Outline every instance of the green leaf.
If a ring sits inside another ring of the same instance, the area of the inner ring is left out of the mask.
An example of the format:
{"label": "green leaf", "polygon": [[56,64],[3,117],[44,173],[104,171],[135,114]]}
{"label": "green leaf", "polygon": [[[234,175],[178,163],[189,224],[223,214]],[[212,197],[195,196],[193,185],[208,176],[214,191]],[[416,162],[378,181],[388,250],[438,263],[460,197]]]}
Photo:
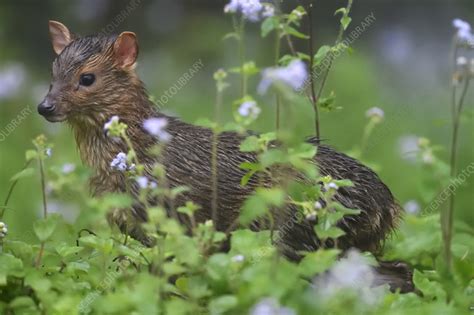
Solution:
{"label": "green leaf", "polygon": [[320,47],[317,52],[314,56],[313,66],[317,66],[326,58],[327,54],[331,51],[331,47],[327,45],[324,45]]}
{"label": "green leaf", "polygon": [[256,66],[255,62],[252,61],[244,63],[243,68],[243,74],[247,76],[249,76],[260,73],[260,69]]}
{"label": "green leaf", "polygon": [[50,280],[46,278],[41,274],[35,271],[33,271],[28,274],[25,278],[25,284],[29,285],[30,286],[37,292],[46,292],[50,289],[52,284]]}
{"label": "green leaf", "polygon": [[84,249],[83,247],[73,246],[69,246],[64,243],[56,246],[56,252],[63,258],[67,258],[75,255],[82,251]]}
{"label": "green leaf", "polygon": [[297,38],[303,39],[307,39],[310,37],[298,31],[294,28],[288,25],[285,25],[284,27],[284,31],[288,34],[293,36]]}
{"label": "green leaf", "polygon": [[241,181],[241,185],[243,186],[247,185],[248,182],[254,174],[260,170],[261,168],[259,164],[247,162],[243,162],[240,166],[241,169],[248,170],[248,172],[242,177]]}
{"label": "green leaf", "polygon": [[327,112],[329,112],[335,110],[341,109],[341,107],[337,107],[335,103],[336,96],[334,92],[332,90],[329,96],[324,98],[322,96],[318,101],[318,106],[323,110]]}
{"label": "green leaf", "polygon": [[15,314],[36,314],[40,313],[36,311],[36,305],[33,299],[29,297],[25,296],[19,296],[14,299],[14,300],[10,302],[9,307],[10,308],[14,310],[17,310],[13,313]]}
{"label": "green leaf", "polygon": [[443,289],[441,284],[438,282],[430,281],[426,275],[422,273],[418,270],[415,270],[413,277],[413,281],[416,288],[422,292],[425,299],[430,300],[434,298],[437,298],[443,301],[446,297],[446,293]]}
{"label": "green leaf", "polygon": [[248,136],[240,145],[240,151],[245,152],[253,152],[258,151],[260,147],[259,144],[259,140],[257,136]]}
{"label": "green leaf", "polygon": [[26,168],[19,172],[14,175],[10,180],[10,181],[14,181],[31,176],[34,174],[34,168]]}
{"label": "green leaf", "polygon": [[250,224],[254,220],[262,216],[267,213],[267,207],[265,202],[261,196],[254,194],[246,199],[243,206],[239,219],[241,223],[245,225]]}
{"label": "green leaf", "polygon": [[7,283],[7,276],[11,276],[20,277],[24,276],[23,262],[19,259],[9,254],[0,254],[0,286],[5,286]]}
{"label": "green leaf", "polygon": [[266,168],[271,166],[275,164],[278,164],[285,163],[288,159],[287,155],[281,150],[277,149],[272,149],[274,150],[269,150],[261,154],[260,161],[261,159],[262,168]]}
{"label": "green leaf", "polygon": [[37,158],[38,154],[36,150],[27,150],[25,156],[26,156],[26,160],[29,161]]}
{"label": "green leaf", "polygon": [[238,302],[238,300],[236,296],[232,295],[224,295],[219,297],[212,300],[209,304],[210,315],[211,314],[222,314],[230,310],[236,306],[237,306]]}
{"label": "green leaf", "polygon": [[233,32],[226,34],[222,39],[222,40],[233,39],[239,40],[240,37],[238,33],[234,32]]}
{"label": "green leaf", "polygon": [[342,17],[340,21],[341,25],[342,25],[344,30],[346,30],[351,22],[352,20],[352,18],[346,15]]}
{"label": "green leaf", "polygon": [[60,216],[56,214],[50,214],[47,218],[38,220],[34,223],[33,227],[36,235],[41,242],[45,242],[46,241],[51,237],[55,230]]}
{"label": "green leaf", "polygon": [[261,26],[261,35],[262,37],[266,37],[271,31],[277,28],[278,28],[279,24],[278,17],[274,16],[273,16],[264,20]]}
{"label": "green leaf", "polygon": [[301,276],[306,277],[313,277],[317,274],[324,272],[329,269],[336,260],[339,254],[340,254],[340,250],[336,249],[321,249],[315,252],[311,252],[306,255],[299,264],[298,266]]}
{"label": "green leaf", "polygon": [[285,195],[281,189],[275,188],[265,189],[267,188],[257,188],[254,194],[249,197],[244,203],[239,219],[242,224],[246,225],[250,223],[254,220],[268,213],[270,206],[275,206],[277,207],[282,205],[284,201]]}
{"label": "green leaf", "polygon": [[324,227],[321,227],[318,223],[318,225],[314,227],[315,233],[317,234],[318,238],[325,239],[331,238],[335,239],[344,235],[345,235],[345,232],[341,229],[337,227],[333,226],[328,228]]}
{"label": "green leaf", "polygon": [[334,15],[338,15],[336,14],[340,13],[343,15],[346,15],[347,9],[344,7],[337,9],[334,14]]}

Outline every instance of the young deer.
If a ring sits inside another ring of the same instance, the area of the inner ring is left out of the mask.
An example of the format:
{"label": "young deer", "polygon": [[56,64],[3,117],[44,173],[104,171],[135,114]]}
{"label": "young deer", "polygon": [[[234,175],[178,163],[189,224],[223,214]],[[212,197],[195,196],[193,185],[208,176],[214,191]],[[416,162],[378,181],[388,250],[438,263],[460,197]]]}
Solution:
{"label": "young deer", "polygon": [[[117,36],[105,36],[101,35],[81,37],[71,33],[65,25],[55,21],[49,21],[49,28],[53,48],[57,56],[53,64],[51,85],[48,94],[38,108],[39,113],[51,122],[66,122],[72,127],[82,160],[95,171],[90,184],[95,196],[108,192],[124,192],[126,188],[126,178],[122,172],[111,169],[110,164],[117,153],[129,151],[125,142],[113,140],[104,133],[103,125],[114,115],[120,116],[120,121],[128,125],[127,134],[136,148],[138,161],[145,165],[146,176],[153,178],[150,171],[157,158],[148,152],[157,140],[143,129],[144,120],[155,117],[162,117],[168,120],[167,131],[172,137],[164,146],[161,161],[166,168],[167,183],[172,187],[184,185],[191,189],[174,200],[174,205],[179,206],[190,199],[202,208],[196,214],[196,221],[201,222],[212,218],[212,199],[213,193],[211,159],[213,134],[211,130],[189,124],[161,113],[149,99],[143,83],[139,79],[135,70],[138,53],[138,45],[135,33],[124,32]],[[401,210],[387,187],[374,172],[357,161],[315,141],[311,141],[319,148],[313,161],[317,164],[322,175],[329,175],[336,179],[350,179],[355,186],[338,188],[335,198],[346,207],[361,210],[359,215],[346,216],[338,224],[347,234],[338,240],[338,247],[344,250],[353,247],[374,252],[380,250],[380,245],[399,220]],[[254,153],[243,153],[238,149],[243,136],[232,132],[225,132],[218,135],[217,154],[217,215],[214,223],[219,231],[232,229],[244,201],[253,191],[257,185],[258,179],[253,177],[245,187],[239,183],[245,172],[238,166],[245,161],[256,161]],[[293,206],[275,211],[275,229],[286,226],[278,245],[283,254],[294,261],[299,259],[299,251],[318,248],[321,244],[313,230],[313,223],[305,219],[293,220],[296,210]],[[151,240],[141,231],[140,224],[148,219],[143,206],[138,203],[132,209],[112,212],[109,219],[133,237],[149,245]],[[404,266],[391,264],[389,268],[378,267],[393,287],[411,290],[411,282]],[[179,215],[180,222],[188,226],[187,220]],[[254,229],[264,229],[264,225],[255,224]],[[132,193],[137,193],[138,188],[132,185]],[[291,220],[294,224],[287,224]]]}

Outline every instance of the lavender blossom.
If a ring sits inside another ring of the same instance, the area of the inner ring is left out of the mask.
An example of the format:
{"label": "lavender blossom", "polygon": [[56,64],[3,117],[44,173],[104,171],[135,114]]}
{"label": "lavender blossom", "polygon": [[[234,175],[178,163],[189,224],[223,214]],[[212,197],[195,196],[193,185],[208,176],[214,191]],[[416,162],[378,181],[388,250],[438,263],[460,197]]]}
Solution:
{"label": "lavender blossom", "polygon": [[136,181],[138,185],[141,189],[147,189],[149,188],[153,189],[157,187],[157,186],[156,182],[152,181],[151,181],[146,177],[144,176],[140,176],[136,178]]}
{"label": "lavender blossom", "polygon": [[262,79],[258,87],[258,92],[261,94],[265,94],[271,85],[276,82],[281,82],[295,90],[301,89],[303,87],[308,74],[306,67],[303,61],[296,59],[289,63],[286,67],[282,67],[270,68],[263,70],[262,75]]}
{"label": "lavender blossom", "polygon": [[381,109],[377,107],[373,107],[366,111],[366,117],[371,118],[375,118],[380,119],[380,120],[384,118],[384,111]]}
{"label": "lavender blossom", "polygon": [[119,123],[119,116],[115,115],[114,114],[104,125],[104,131],[108,131],[113,125]]}
{"label": "lavender blossom", "polygon": [[272,5],[265,3],[263,4],[264,8],[262,13],[262,17],[267,18],[275,15],[275,9]]}
{"label": "lavender blossom", "polygon": [[372,287],[376,276],[372,268],[361,254],[355,250],[350,250],[345,258],[342,259],[335,263],[329,271],[323,276],[316,278],[315,283],[317,294],[323,299],[329,299],[346,290],[350,290],[356,293],[362,302],[371,305],[376,303],[379,301],[381,292],[373,288]]}
{"label": "lavender blossom", "polygon": [[405,203],[403,208],[404,208],[406,212],[414,215],[418,214],[420,211],[420,206],[418,202],[414,200],[410,200],[406,203]]}
{"label": "lavender blossom", "polygon": [[157,138],[162,142],[166,142],[170,141],[171,137],[171,136],[165,129],[168,123],[167,119],[165,118],[150,118],[146,120],[145,120],[143,124],[143,128],[151,135]]}
{"label": "lavender blossom", "polygon": [[5,238],[8,232],[8,230],[7,225],[3,222],[0,221],[0,239]]}
{"label": "lavender blossom", "polygon": [[67,174],[72,173],[75,169],[76,168],[75,164],[69,163],[67,163],[62,166],[62,172],[63,174]]}
{"label": "lavender blossom", "polygon": [[268,17],[274,15],[274,10],[272,6],[268,4],[263,4],[258,0],[231,0],[224,8],[224,12],[229,13],[236,13],[240,12],[244,18],[252,22],[257,22],[263,17]]}
{"label": "lavender blossom", "polygon": [[243,103],[242,103],[238,109],[238,113],[243,117],[248,117],[253,119],[257,118],[261,111],[261,110],[257,105],[255,101],[247,101]]}
{"label": "lavender blossom", "polygon": [[112,161],[110,165],[112,169],[119,170],[117,171],[123,172],[127,170],[127,157],[125,153],[123,152],[121,152],[117,154],[117,155]]}
{"label": "lavender blossom", "polygon": [[294,310],[286,307],[281,307],[276,299],[272,298],[264,298],[253,307],[250,313],[252,315],[294,315],[296,314]]}
{"label": "lavender blossom", "polygon": [[469,42],[474,42],[474,36],[471,31],[471,25],[467,22],[460,19],[454,19],[453,22],[453,26],[457,29],[457,33],[456,36],[457,36],[459,40]]}

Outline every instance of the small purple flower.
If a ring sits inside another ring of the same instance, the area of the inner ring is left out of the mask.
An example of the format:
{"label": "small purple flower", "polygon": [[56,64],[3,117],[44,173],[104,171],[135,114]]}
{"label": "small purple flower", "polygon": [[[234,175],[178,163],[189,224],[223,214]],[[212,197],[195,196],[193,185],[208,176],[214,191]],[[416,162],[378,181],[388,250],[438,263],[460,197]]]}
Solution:
{"label": "small purple flower", "polygon": [[275,12],[275,8],[271,5],[266,3],[263,4],[264,8],[262,14],[262,16],[266,18],[269,17],[274,16]]}
{"label": "small purple flower", "polygon": [[414,200],[411,200],[406,203],[405,202],[404,208],[406,212],[414,215],[418,214],[420,211],[420,206],[418,202]]}
{"label": "small purple flower", "polygon": [[117,171],[123,172],[127,170],[127,157],[125,153],[123,152],[121,152],[117,154],[117,155],[112,161],[110,165],[112,169],[119,170]]}
{"label": "small purple flower", "polygon": [[51,148],[47,148],[45,151],[45,153],[47,157],[51,157],[52,155],[52,149]]}
{"label": "small purple flower", "polygon": [[336,190],[339,188],[337,184],[333,182],[331,182],[327,184],[326,187],[327,190],[331,189]]}
{"label": "small purple flower", "polygon": [[275,82],[281,82],[285,84],[295,90],[303,88],[305,82],[308,75],[304,62],[298,59],[293,60],[285,67],[270,68],[263,70],[262,75],[262,79],[258,87],[258,92],[261,94],[265,94],[270,86]]}
{"label": "small purple flower", "polygon": [[234,256],[230,259],[234,262],[242,262],[246,259],[245,258],[243,255],[239,254]]}
{"label": "small purple flower", "polygon": [[143,128],[151,135],[157,138],[162,142],[166,142],[170,141],[171,137],[171,136],[165,129],[168,123],[167,119],[165,118],[150,118],[146,120],[145,120],[143,124]]}
{"label": "small purple flower", "polygon": [[471,27],[469,23],[460,19],[454,19],[453,22],[453,26],[459,30],[464,30],[471,31]]}
{"label": "small purple flower", "polygon": [[257,118],[261,111],[261,110],[257,105],[255,101],[246,101],[240,105],[238,109],[238,113],[243,117],[248,117],[253,119]]}
{"label": "small purple flower", "polygon": [[260,300],[252,309],[250,313],[252,315],[294,315],[297,313],[292,309],[287,307],[283,307],[279,305],[278,301],[274,298],[265,298],[261,300]]}
{"label": "small purple flower", "polygon": [[381,109],[377,107],[373,107],[366,111],[366,117],[371,118],[375,117],[381,119],[385,118],[384,117],[384,111]]}
{"label": "small purple flower", "polygon": [[7,235],[8,231],[7,225],[3,222],[0,221],[0,239],[4,238]]}
{"label": "small purple flower", "polygon": [[136,178],[136,181],[138,185],[141,189],[147,189],[149,188],[153,189],[157,187],[157,186],[156,182],[152,181],[151,181],[146,177],[144,176],[140,176]]}
{"label": "small purple flower", "polygon": [[466,66],[468,62],[466,57],[462,56],[459,56],[456,60],[456,64],[461,67]]}
{"label": "small purple flower", "polygon": [[118,123],[120,119],[119,120],[119,116],[115,115],[114,114],[104,125],[104,130],[106,131],[110,130],[110,129],[113,125]]}
{"label": "small purple flower", "polygon": [[75,169],[76,168],[75,164],[69,163],[67,163],[62,166],[62,173],[67,174],[72,173]]}
{"label": "small purple flower", "polygon": [[241,12],[244,17],[248,20],[252,22],[256,22],[260,20],[261,16],[262,10],[264,10],[264,6],[260,2],[259,0],[231,0],[224,8],[224,12],[229,13],[234,13]]}
{"label": "small purple flower", "polygon": [[317,200],[314,204],[314,208],[318,210],[323,208],[322,204],[318,201]]}
{"label": "small purple flower", "polygon": [[473,42],[474,40],[474,36],[471,32],[471,25],[467,22],[460,19],[454,19],[453,21],[453,25],[457,30],[457,37],[462,41]]}
{"label": "small purple flower", "polygon": [[27,77],[27,74],[23,65],[18,63],[13,63],[0,70],[0,99],[4,99],[13,97],[19,92]]}

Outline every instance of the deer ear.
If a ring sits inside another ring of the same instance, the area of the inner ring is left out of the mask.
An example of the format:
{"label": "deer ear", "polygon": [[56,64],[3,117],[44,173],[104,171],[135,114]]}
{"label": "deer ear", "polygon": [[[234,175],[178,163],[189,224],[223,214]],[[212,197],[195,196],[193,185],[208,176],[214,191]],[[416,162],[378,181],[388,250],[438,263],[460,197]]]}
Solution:
{"label": "deer ear", "polygon": [[73,39],[73,37],[69,30],[65,25],[61,23],[56,21],[50,20],[49,23],[49,30],[52,43],[53,49],[58,56],[61,53],[65,47],[71,43]]}
{"label": "deer ear", "polygon": [[114,46],[114,52],[116,61],[118,65],[123,68],[130,68],[134,66],[138,55],[138,42],[135,33],[131,32],[122,32],[115,41]]}

